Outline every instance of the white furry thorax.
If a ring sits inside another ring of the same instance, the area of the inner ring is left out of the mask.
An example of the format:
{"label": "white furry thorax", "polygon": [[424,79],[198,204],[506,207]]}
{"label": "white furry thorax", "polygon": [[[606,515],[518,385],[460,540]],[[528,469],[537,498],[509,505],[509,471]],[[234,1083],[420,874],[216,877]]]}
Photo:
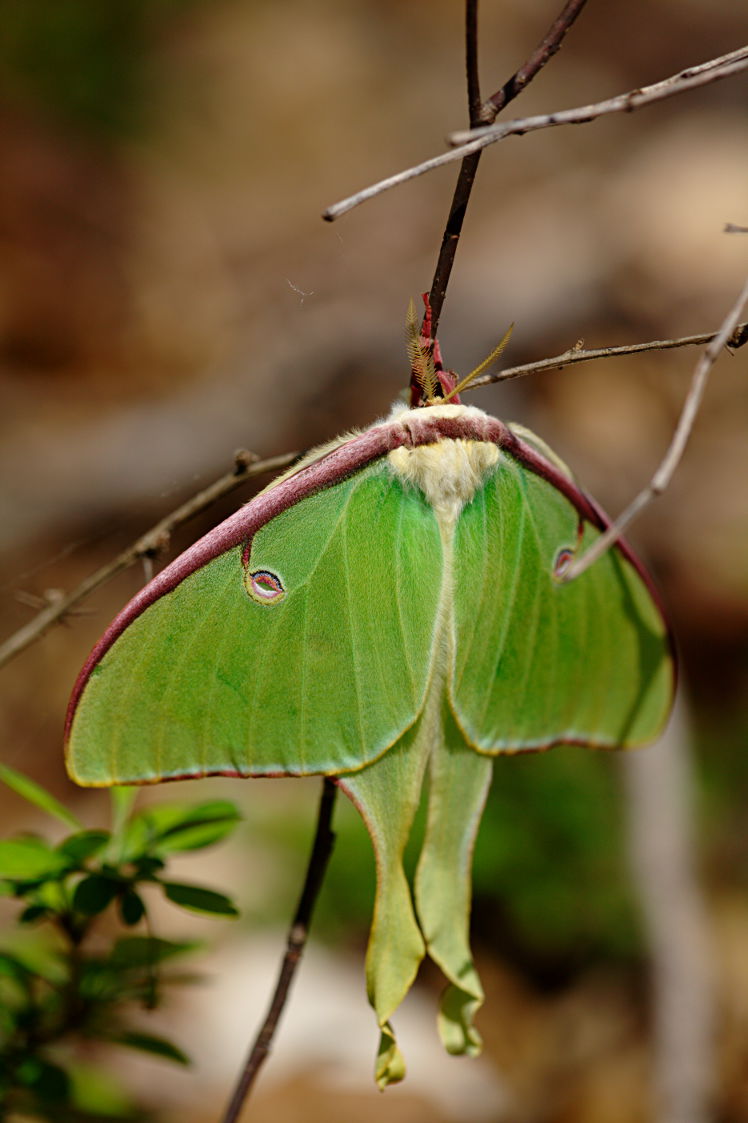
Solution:
{"label": "white furry thorax", "polygon": [[[407,483],[418,487],[434,510],[440,522],[448,524],[454,523],[463,507],[483,484],[486,474],[499,460],[500,452],[497,446],[491,442],[463,439],[443,439],[435,443],[422,445],[413,448],[401,447],[388,453],[388,461],[399,478]],[[428,407],[435,417],[452,417],[473,414],[484,416],[483,412],[473,407],[447,404]],[[409,411],[394,407],[389,420],[406,421]]]}

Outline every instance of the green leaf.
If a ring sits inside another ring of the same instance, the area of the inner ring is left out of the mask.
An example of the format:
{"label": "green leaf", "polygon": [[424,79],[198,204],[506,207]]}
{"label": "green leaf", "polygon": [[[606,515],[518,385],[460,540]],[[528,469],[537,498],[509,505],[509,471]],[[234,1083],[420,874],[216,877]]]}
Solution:
{"label": "green leaf", "polygon": [[208,819],[223,817],[227,814],[237,817],[238,813],[234,805],[227,801],[212,801],[201,803],[187,803],[167,801],[143,808],[133,820],[142,819],[146,822],[153,839],[159,838],[175,829],[180,829],[186,825]]}
{"label": "green leaf", "polygon": [[148,833],[147,826],[142,814],[138,814],[121,827],[119,834],[119,855],[120,861],[137,861],[148,852],[151,840]]}
{"label": "green leaf", "polygon": [[181,907],[198,912],[235,917],[239,915],[238,910],[230,899],[223,894],[197,886],[183,883],[171,882],[161,882],[167,898]]}
{"label": "green leaf", "polygon": [[138,1031],[128,1031],[109,1038],[113,1042],[175,1062],[182,1065],[187,1065],[191,1063],[190,1058],[180,1049],[167,1039]]}
{"label": "green leaf", "polygon": [[112,901],[122,890],[122,882],[96,874],[92,874],[80,881],[76,887],[73,897],[73,909],[87,916],[94,916],[104,911]]}
{"label": "green leaf", "polygon": [[[174,805],[155,808],[156,816],[149,816],[157,829],[155,842],[159,851],[169,852],[195,850],[209,846],[221,840],[229,834],[241,819],[241,814],[235,805],[228,801],[213,801],[185,808],[179,808]],[[171,815],[157,814],[169,810]]]}
{"label": "green leaf", "polygon": [[242,817],[235,805],[229,801],[217,800],[195,805],[175,803],[166,803],[149,807],[133,818],[129,824],[125,836],[125,850],[130,855],[135,856],[152,852],[166,853],[200,849],[220,841],[230,833]]}
{"label": "green leaf", "polygon": [[16,1071],[21,1083],[34,1091],[37,1096],[51,1104],[54,1103],[58,1106],[68,1101],[70,1086],[70,1082],[66,1072],[60,1066],[43,1060],[37,1057],[29,1057],[20,1064]]}
{"label": "green leaf", "polygon": [[155,874],[159,873],[164,867],[165,863],[162,859],[151,856],[143,856],[134,861],[137,880],[153,880]]}
{"label": "green leaf", "polygon": [[119,906],[120,913],[123,923],[128,926],[134,926],[142,919],[145,914],[145,906],[143,901],[139,894],[133,890],[127,890],[120,899]]}
{"label": "green leaf", "polygon": [[81,830],[83,825],[78,818],[46,790],[28,777],[6,765],[0,765],[0,780],[22,797],[37,807],[61,821],[67,826],[75,830]]}
{"label": "green leaf", "polygon": [[5,951],[0,951],[0,976],[8,977],[25,984],[33,973],[28,966],[14,955]]}
{"label": "green leaf", "polygon": [[174,853],[199,850],[213,845],[223,840],[233,831],[239,819],[227,820],[192,824],[171,831],[160,839],[156,845],[159,852],[164,853]]}
{"label": "green leaf", "polygon": [[139,789],[134,786],[119,786],[111,789],[110,794],[112,809],[113,834],[118,835],[124,828],[132,807],[138,794]]}
{"label": "green leaf", "polygon": [[109,832],[98,830],[84,830],[70,836],[58,845],[57,851],[75,863],[80,864],[101,851],[107,844],[111,836]]}
{"label": "green leaf", "polygon": [[18,924],[31,924],[37,921],[48,917],[51,914],[49,908],[44,905],[35,904],[27,907],[21,914],[18,919]]}
{"label": "green leaf", "polygon": [[198,941],[175,942],[153,937],[137,936],[121,937],[115,944],[108,961],[111,966],[120,969],[149,966],[162,962],[167,959],[189,952],[200,946]]}
{"label": "green leaf", "polygon": [[33,881],[56,876],[67,867],[67,863],[63,857],[42,840],[29,837],[0,841],[0,878],[19,881]]}
{"label": "green leaf", "polygon": [[[102,1010],[108,1005],[115,1006],[131,997],[131,980],[108,963],[94,958],[84,958],[80,967],[77,993],[83,1003],[91,1010],[96,1007]],[[102,1026],[101,1019],[93,1019],[87,1030],[89,1036],[98,1038],[105,1032],[109,1022],[109,1013]]]}
{"label": "green leaf", "polygon": [[15,930],[9,934],[6,946],[0,954],[11,959],[23,970],[48,982],[51,986],[58,988],[66,982],[68,969],[66,964],[60,956],[58,942],[51,939],[48,931],[25,928]]}
{"label": "green leaf", "polygon": [[37,885],[33,891],[33,903],[47,908],[53,912],[60,912],[66,910],[69,905],[69,899],[64,882],[60,880],[48,880]]}
{"label": "green leaf", "polygon": [[103,1071],[99,1064],[76,1061],[69,1066],[68,1072],[71,1083],[70,1100],[78,1111],[86,1113],[84,1118],[92,1117],[92,1121],[110,1119],[115,1123],[119,1119],[136,1120],[139,1114],[133,1110],[132,1101],[111,1075]]}

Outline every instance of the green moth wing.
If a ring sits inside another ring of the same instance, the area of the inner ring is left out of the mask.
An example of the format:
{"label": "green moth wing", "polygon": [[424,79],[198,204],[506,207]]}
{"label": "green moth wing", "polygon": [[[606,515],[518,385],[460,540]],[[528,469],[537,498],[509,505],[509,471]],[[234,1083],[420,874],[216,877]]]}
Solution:
{"label": "green moth wing", "polygon": [[72,777],[83,784],[131,783],[210,774],[261,775],[336,773],[363,765],[384,752],[415,719],[423,705],[434,639],[436,593],[417,576],[428,569],[440,583],[441,548],[435,518],[422,496],[403,487],[380,459],[353,475],[284,508],[256,531],[250,542],[234,545],[186,576],[131,620],[94,664],[70,722],[68,761]]}
{"label": "green moth wing", "polygon": [[567,560],[590,545],[600,532],[554,483],[526,467],[522,460],[504,454],[481,488],[463,509],[455,529],[453,550],[455,642],[451,703],[466,737],[480,751],[491,753],[542,748],[563,742],[611,748],[642,744],[655,736],[670,705],[673,686],[666,625],[651,589],[629,551],[610,550],[588,572],[569,584],[559,580]]}

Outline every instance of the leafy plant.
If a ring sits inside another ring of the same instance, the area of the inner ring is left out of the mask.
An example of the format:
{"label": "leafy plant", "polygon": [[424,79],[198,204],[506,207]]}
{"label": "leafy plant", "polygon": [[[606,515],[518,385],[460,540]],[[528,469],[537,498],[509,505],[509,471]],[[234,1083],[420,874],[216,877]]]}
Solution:
{"label": "leafy plant", "polygon": [[113,829],[89,829],[43,788],[16,771],[0,765],[0,779],[26,799],[73,830],[57,845],[29,833],[0,841],[0,894],[20,902],[19,927],[0,936],[0,1113],[4,1119],[10,1110],[63,1123],[105,1118],[145,1119],[118,1087],[80,1062],[75,1047],[93,1042],[117,1044],[181,1064],[190,1062],[175,1042],[143,1031],[131,1018],[134,1005],[151,1010],[161,1003],[164,988],[187,979],[169,965],[198,946],[194,941],[163,940],[151,933],[143,887],[154,886],[180,908],[230,918],[239,914],[229,897],[212,889],[171,879],[165,864],[173,854],[202,849],[226,838],[241,818],[235,805],[223,799],[195,804],[167,803],[133,812],[134,789],[113,791]]}

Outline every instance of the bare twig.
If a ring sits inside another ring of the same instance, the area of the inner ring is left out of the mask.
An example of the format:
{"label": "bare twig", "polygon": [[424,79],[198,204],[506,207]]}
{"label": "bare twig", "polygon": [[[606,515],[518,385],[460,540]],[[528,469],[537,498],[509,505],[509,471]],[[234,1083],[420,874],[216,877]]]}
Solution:
{"label": "bare twig", "polygon": [[[465,215],[480,160],[480,152],[464,158],[461,165],[445,227],[429,294],[430,330],[432,339],[436,340],[439,321],[461,233]],[[466,0],[465,27],[466,53],[466,74],[470,127],[476,127],[483,121],[478,66],[478,31],[477,26],[478,0]]]}
{"label": "bare twig", "polygon": [[[430,290],[428,304],[431,338],[436,341],[440,317],[461,233],[465,215],[480,160],[480,153],[475,153],[465,158],[462,162],[445,226]],[[478,0],[466,0],[465,23],[466,57],[466,73],[470,128],[478,126],[483,120],[478,65]]]}
{"label": "bare twig", "polygon": [[471,141],[483,140],[491,143],[506,136],[519,134],[564,124],[582,124],[613,113],[630,112],[641,107],[733,75],[748,67],[748,45],[725,55],[687,69],[649,86],[639,88],[603,101],[563,111],[520,119],[496,125],[482,127],[466,132],[455,132],[450,138],[450,142],[458,146],[466,145]]}
{"label": "bare twig", "polygon": [[291,465],[299,454],[294,452],[260,461],[253,453],[237,452],[234,469],[190,498],[156,524],[112,560],[91,574],[70,594],[56,596],[25,626],[8,638],[0,647],[0,667],[22,651],[92,592],[141,559],[151,558],[164,549],[172,532],[250,478],[266,472],[277,471]]}
{"label": "bare twig", "polygon": [[320,799],[316,830],[300,900],[288,934],[286,950],[281,965],[274,993],[265,1018],[247,1058],[221,1123],[236,1123],[261,1067],[268,1056],[279,1021],[287,1000],[293,979],[306,943],[312,914],[333,848],[335,837],[331,825],[337,789],[333,780],[325,776]]}
{"label": "bare twig", "polygon": [[466,157],[461,164],[460,172],[453,196],[429,295],[429,305],[432,311],[432,338],[435,339],[447,289],[461,234],[465,215],[480,161],[481,153],[477,152]]}
{"label": "bare twig", "polygon": [[471,128],[477,127],[483,119],[478,66],[478,0],[466,0],[465,15],[466,72],[469,118]]}
{"label": "bare twig", "polygon": [[[477,0],[468,0],[466,7],[466,60],[468,95],[471,129],[485,122],[493,122],[500,111],[524,89],[560,48],[562,40],[584,6],[587,0],[569,0],[544,37],[525,62],[489,100],[481,105],[477,60]],[[453,265],[466,211],[482,152],[478,151],[465,157],[462,163],[443,236],[429,297],[432,338],[436,338],[437,329]]]}
{"label": "bare twig", "polygon": [[559,15],[552,23],[547,33],[520,69],[494,94],[488,99],[483,108],[483,116],[487,118],[490,112],[492,120],[510,102],[514,100],[559,50],[564,38],[585,5],[586,0],[568,0]]}
{"label": "bare twig", "polygon": [[[560,370],[568,366],[583,362],[599,359],[627,356],[650,351],[673,349],[708,343],[715,338],[718,332],[709,332],[677,338],[593,349],[584,349],[576,346],[557,356],[512,367],[481,377],[470,383],[470,390],[484,386],[551,370]],[[727,342],[727,346],[736,349],[748,342],[748,324],[738,324]]]}
{"label": "bare twig", "polygon": [[[518,135],[558,125],[587,123],[607,114],[631,111],[733,75],[748,68],[748,45],[727,54],[682,71],[648,87],[643,87],[604,101],[559,112],[513,120],[475,132],[454,134],[450,140],[458,146],[449,151],[380,181],[329,207],[322,215],[326,220],[332,221],[364,202],[390,189],[435,169],[465,157],[509,135]],[[466,137],[471,138],[465,144],[461,141]]]}
{"label": "bare twig", "polygon": [[650,482],[587,551],[571,562],[565,570],[561,578],[565,583],[574,579],[586,570],[620,537],[625,529],[649,503],[663,492],[669,483],[682,456],[699,408],[710,372],[722,349],[736,330],[743,309],[748,300],[748,280],[725,319],[719,331],[708,343],[695,368],[691,384],[674,434],[665,456]]}

